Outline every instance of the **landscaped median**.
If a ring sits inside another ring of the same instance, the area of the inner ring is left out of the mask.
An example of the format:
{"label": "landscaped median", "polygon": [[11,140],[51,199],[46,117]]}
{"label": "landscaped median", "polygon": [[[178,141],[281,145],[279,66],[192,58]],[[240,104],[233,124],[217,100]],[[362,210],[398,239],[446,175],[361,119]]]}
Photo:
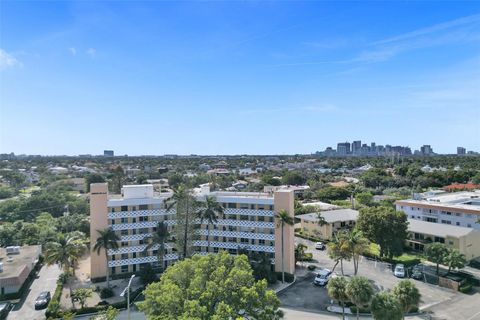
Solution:
{"label": "landscaped median", "polygon": [[[110,306],[117,309],[124,309],[127,307],[127,303],[126,298],[122,301],[110,304],[104,301],[100,302],[95,306],[85,307],[77,309],[75,308],[67,310],[61,310],[60,305],[60,300],[63,289],[65,282],[65,276],[62,274],[57,281],[57,286],[54,294],[50,302],[46,311],[46,315],[47,319],[59,319],[63,318],[64,314],[71,314],[73,313],[77,315],[84,314],[94,314],[106,310]],[[143,286],[131,292],[130,297],[131,301],[134,301],[139,294],[144,290]]]}

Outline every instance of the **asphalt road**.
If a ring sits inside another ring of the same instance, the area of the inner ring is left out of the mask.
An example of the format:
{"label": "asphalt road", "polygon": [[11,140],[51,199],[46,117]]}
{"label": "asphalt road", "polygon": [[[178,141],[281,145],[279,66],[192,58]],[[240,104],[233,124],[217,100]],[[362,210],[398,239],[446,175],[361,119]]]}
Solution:
{"label": "asphalt road", "polygon": [[305,277],[297,277],[296,282],[287,289],[280,293],[278,296],[281,301],[281,306],[289,308],[317,311],[325,311],[326,306],[330,305],[330,300],[326,288],[314,285],[313,282],[315,276],[313,272],[309,272]]}
{"label": "asphalt road", "polygon": [[56,286],[56,282],[61,272],[57,265],[51,266],[43,266],[38,275],[28,290],[28,295],[15,305],[14,309],[10,312],[7,318],[9,320],[45,320],[45,313],[46,309],[39,310],[35,310],[34,305],[35,300],[41,291],[49,291],[53,296]]}

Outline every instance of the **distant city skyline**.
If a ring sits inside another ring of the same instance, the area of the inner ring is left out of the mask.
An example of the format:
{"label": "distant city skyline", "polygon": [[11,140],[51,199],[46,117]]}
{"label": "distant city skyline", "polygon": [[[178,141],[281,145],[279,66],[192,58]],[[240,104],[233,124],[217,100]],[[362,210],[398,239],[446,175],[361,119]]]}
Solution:
{"label": "distant city skyline", "polygon": [[480,2],[346,2],[338,1],[208,2],[34,1],[2,1],[0,13],[0,153],[57,155],[102,154],[103,150],[114,150],[116,155],[171,154],[309,154],[353,137],[382,144],[409,146],[414,150],[429,143],[438,154],[455,154],[458,146],[480,152]]}

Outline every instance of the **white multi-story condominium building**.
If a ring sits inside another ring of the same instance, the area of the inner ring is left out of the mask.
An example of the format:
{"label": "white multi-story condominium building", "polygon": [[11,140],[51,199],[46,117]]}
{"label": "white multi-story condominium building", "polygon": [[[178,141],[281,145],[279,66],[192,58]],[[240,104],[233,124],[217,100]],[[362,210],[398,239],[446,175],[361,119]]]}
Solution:
{"label": "white multi-story condominium building", "polygon": [[447,193],[426,195],[415,200],[402,200],[396,201],[396,209],[405,212],[409,219],[415,219],[435,223],[439,223],[462,227],[472,228],[476,230],[480,230],[480,190],[472,192],[465,192]]}
{"label": "white multi-story condominium building", "polygon": [[[275,271],[281,271],[282,231],[275,220],[274,214],[283,209],[294,217],[294,194],[292,190],[279,190],[272,193],[230,192],[211,192],[208,185],[204,185],[191,191],[198,201],[205,201],[207,196],[213,197],[222,205],[224,213],[212,227],[205,220],[201,225],[199,219],[195,220],[199,226],[192,244],[194,253],[207,253],[207,247],[212,254],[224,249],[235,255],[239,249],[268,253],[275,264]],[[111,275],[136,272],[145,264],[157,264],[157,247],[145,252],[148,236],[155,231],[159,221],[165,221],[172,234],[176,221],[175,209],[167,210],[165,205],[172,193],[154,193],[153,185],[139,185],[123,186],[122,195],[109,195],[107,183],[96,183],[91,185],[90,201],[91,229],[91,242],[93,246],[98,236],[97,230],[111,228],[120,236],[119,249],[108,251],[108,270]],[[286,225],[283,232],[285,272],[294,273],[294,227]],[[105,277],[107,264],[105,252],[91,252],[91,279]],[[166,243],[165,266],[173,263],[178,259],[173,238]],[[210,227],[209,248],[207,236]]]}

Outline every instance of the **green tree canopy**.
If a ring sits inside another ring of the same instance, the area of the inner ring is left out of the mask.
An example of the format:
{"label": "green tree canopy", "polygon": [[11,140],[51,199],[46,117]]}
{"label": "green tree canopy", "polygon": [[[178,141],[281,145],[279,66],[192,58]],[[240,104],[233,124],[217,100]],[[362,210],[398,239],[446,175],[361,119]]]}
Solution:
{"label": "green tree canopy", "polygon": [[447,253],[444,258],[444,262],[443,263],[448,266],[448,273],[453,269],[459,269],[465,267],[466,261],[467,263],[466,258],[464,254],[460,253],[460,251],[456,249],[448,249]]}
{"label": "green tree canopy", "polygon": [[390,258],[402,254],[407,234],[408,223],[406,214],[392,208],[382,207],[366,207],[368,208],[361,208],[356,225],[356,228],[362,231],[364,236],[380,246],[380,256],[387,256]]}
{"label": "green tree canopy", "polygon": [[438,276],[439,274],[439,264],[443,263],[445,258],[446,257],[448,253],[448,249],[444,244],[437,242],[429,244],[425,248],[425,253],[427,257],[428,260],[436,264],[436,272]]}
{"label": "green tree canopy", "polygon": [[399,302],[393,294],[388,292],[383,291],[378,293],[373,296],[371,304],[371,310],[374,320],[400,320],[403,318],[403,314],[401,306]]}
{"label": "green tree canopy", "polygon": [[347,284],[346,289],[346,293],[350,301],[357,306],[357,319],[359,319],[359,308],[367,306],[370,302],[374,293],[373,286],[367,278],[360,276],[354,276]]}
{"label": "green tree canopy", "polygon": [[412,309],[418,307],[421,298],[421,294],[412,281],[405,279],[397,283],[393,289],[393,294],[400,304],[403,310],[403,313],[408,313]]}
{"label": "green tree canopy", "polygon": [[179,262],[168,268],[159,281],[148,285],[145,291],[145,301],[138,303],[140,310],[146,313],[148,319],[164,319],[168,320],[181,319],[235,319],[243,315],[253,319],[265,320],[270,319],[277,319],[281,317],[278,308],[280,303],[274,292],[268,289],[266,280],[255,282],[250,265],[245,255],[232,256],[225,252],[219,254],[197,255]]}

